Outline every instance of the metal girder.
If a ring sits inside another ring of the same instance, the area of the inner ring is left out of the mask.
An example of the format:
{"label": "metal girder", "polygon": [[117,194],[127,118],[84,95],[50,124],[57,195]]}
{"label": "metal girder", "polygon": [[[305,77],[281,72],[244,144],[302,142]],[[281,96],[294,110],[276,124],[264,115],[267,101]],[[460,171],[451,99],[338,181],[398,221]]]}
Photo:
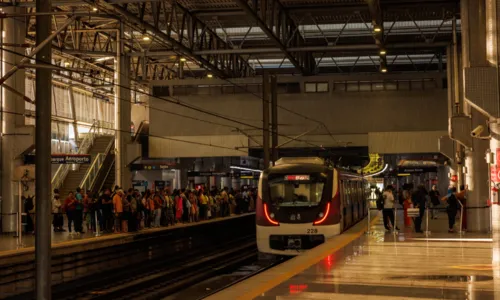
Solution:
{"label": "metal girder", "polygon": [[[214,75],[225,78],[230,77],[239,77],[252,76],[254,71],[248,63],[246,59],[239,55],[233,54],[195,55],[194,51],[201,50],[232,49],[232,47],[220,37],[204,23],[186,9],[176,2],[168,3],[165,1],[140,1],[138,12],[131,12],[132,4],[122,6],[118,5],[114,5],[112,0],[98,1],[98,3],[111,13],[115,13],[123,17],[123,21],[132,27],[137,28],[144,32],[150,32],[154,39],[162,41],[173,48],[175,52],[194,59],[203,67],[214,73]],[[154,19],[151,23],[141,18],[141,12],[146,6],[156,13]]]}
{"label": "metal girder", "polygon": [[289,15],[284,6],[277,0],[252,0],[250,6],[248,0],[236,0],[236,3],[244,10],[247,15],[253,19],[267,36],[281,49],[292,64],[304,75],[311,75],[315,73],[316,69],[316,64],[313,55],[308,52],[291,52],[287,47],[298,47],[305,46],[305,41],[293,19]]}

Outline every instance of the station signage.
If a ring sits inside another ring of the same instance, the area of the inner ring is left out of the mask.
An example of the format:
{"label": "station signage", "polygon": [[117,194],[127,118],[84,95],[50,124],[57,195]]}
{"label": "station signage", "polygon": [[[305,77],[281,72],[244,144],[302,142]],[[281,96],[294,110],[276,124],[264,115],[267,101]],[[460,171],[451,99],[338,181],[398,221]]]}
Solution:
{"label": "station signage", "polygon": [[204,177],[217,176],[226,177],[230,177],[231,174],[227,172],[216,172],[206,171],[208,172],[202,171],[189,171],[187,172],[188,177]]}
{"label": "station signage", "polygon": [[410,174],[429,173],[436,173],[437,171],[437,167],[399,167],[398,170],[399,173],[406,174]]}
{"label": "station signage", "polygon": [[173,169],[177,166],[176,165],[175,163],[159,163],[157,164],[131,164],[130,166],[130,170],[134,171],[149,170],[162,170]]}
{"label": "station signage", "polygon": [[90,164],[91,162],[91,155],[87,154],[53,154],[51,157],[51,163],[54,164]]}

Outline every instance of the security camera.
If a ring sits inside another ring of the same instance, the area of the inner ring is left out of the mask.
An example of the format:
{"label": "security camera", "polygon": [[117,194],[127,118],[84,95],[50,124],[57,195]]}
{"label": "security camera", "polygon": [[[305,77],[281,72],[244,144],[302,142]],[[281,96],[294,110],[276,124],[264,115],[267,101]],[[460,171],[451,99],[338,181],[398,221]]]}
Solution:
{"label": "security camera", "polygon": [[484,126],[481,125],[477,126],[473,131],[472,129],[471,136],[474,137],[479,137],[484,130]]}

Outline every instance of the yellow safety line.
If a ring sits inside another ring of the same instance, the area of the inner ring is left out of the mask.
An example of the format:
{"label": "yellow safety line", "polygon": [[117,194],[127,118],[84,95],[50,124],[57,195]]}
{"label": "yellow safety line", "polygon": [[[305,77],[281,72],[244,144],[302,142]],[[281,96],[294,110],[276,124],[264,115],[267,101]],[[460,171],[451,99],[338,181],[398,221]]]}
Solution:
{"label": "yellow safety line", "polygon": [[[363,229],[357,233],[347,234],[342,234],[338,237],[345,239],[336,243],[335,243],[334,247],[327,249],[313,257],[311,257],[306,261],[296,266],[291,269],[279,274],[279,275],[268,281],[267,281],[260,285],[255,287],[251,292],[241,296],[236,299],[247,300],[253,299],[273,288],[315,264],[328,255],[339,250],[343,248],[357,239],[366,231],[364,226]],[[370,228],[379,218],[377,214],[370,223]]]}

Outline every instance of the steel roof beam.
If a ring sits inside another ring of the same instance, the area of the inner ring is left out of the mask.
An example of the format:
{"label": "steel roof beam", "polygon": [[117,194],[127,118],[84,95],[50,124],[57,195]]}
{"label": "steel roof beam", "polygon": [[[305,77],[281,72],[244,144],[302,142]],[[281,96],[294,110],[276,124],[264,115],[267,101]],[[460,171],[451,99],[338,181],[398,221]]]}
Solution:
{"label": "steel roof beam", "polygon": [[[373,44],[361,44],[359,45],[347,45],[325,46],[308,46],[288,48],[287,50],[291,52],[323,52],[350,51],[354,52],[367,51],[374,51],[379,49],[377,45]],[[233,49],[201,50],[192,52],[196,55],[234,54],[263,54],[282,53],[283,51],[279,48],[265,47],[267,48],[255,48]],[[388,49],[406,49],[410,50],[443,48],[449,45],[449,42],[436,42],[434,43],[394,43],[387,46]],[[176,54],[173,50],[171,51],[160,51],[134,52],[128,53],[129,56],[138,57],[146,56],[150,57],[161,56],[171,56]]]}
{"label": "steel roof beam", "polygon": [[153,38],[162,41],[166,44],[171,45],[177,53],[192,58],[196,61],[203,67],[214,73],[214,75],[225,78],[230,77],[239,77],[252,76],[254,71],[244,58],[236,54],[230,55],[197,55],[193,52],[197,50],[203,50],[226,49],[232,47],[223,40],[205,24],[183,7],[174,1],[168,8],[166,1],[157,1],[153,0],[146,2],[141,0],[141,3],[147,4],[151,7],[155,6],[161,13],[161,20],[150,23],[141,19],[141,17],[130,11],[124,6],[114,5],[112,0],[97,2],[103,5],[105,9],[111,13],[115,13],[123,17],[123,20],[132,27],[151,34]]}
{"label": "steel roof beam", "polygon": [[297,26],[284,7],[278,0],[252,0],[252,6],[250,6],[247,0],[236,0],[237,4],[241,7],[250,18],[256,22],[261,29],[283,52],[296,69],[305,75],[313,75],[316,71],[316,64],[314,58],[310,52],[292,52],[286,49],[289,47],[298,47],[305,46],[305,40],[299,31]]}

